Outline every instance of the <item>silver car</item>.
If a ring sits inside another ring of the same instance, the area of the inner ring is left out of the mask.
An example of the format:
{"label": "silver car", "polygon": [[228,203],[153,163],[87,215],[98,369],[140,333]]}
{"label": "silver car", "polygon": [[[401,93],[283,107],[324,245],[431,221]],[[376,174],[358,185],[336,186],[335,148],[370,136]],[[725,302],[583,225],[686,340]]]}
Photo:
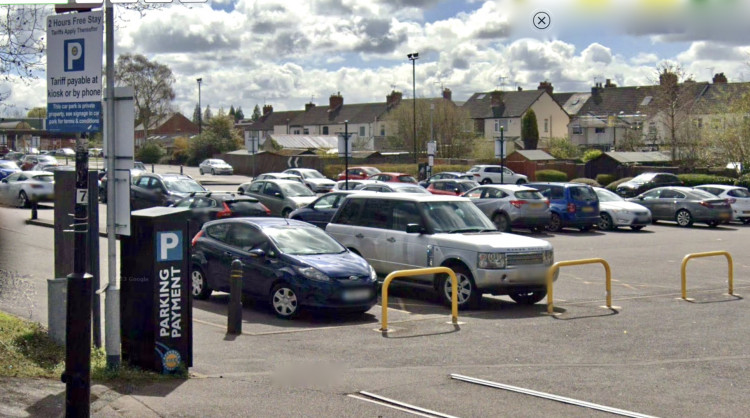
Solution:
{"label": "silver car", "polygon": [[401,193],[424,194],[430,195],[431,193],[419,185],[412,183],[378,182],[377,183],[365,184],[355,187],[353,190],[389,193]]}
{"label": "silver car", "polygon": [[205,159],[199,166],[199,171],[202,176],[205,172],[209,172],[213,175],[222,174],[233,175],[233,167],[221,159]]}
{"label": "silver car", "polygon": [[325,193],[330,191],[335,186],[335,182],[327,178],[315,169],[303,168],[286,169],[283,173],[296,175],[302,178],[304,183],[314,192],[321,192]]}
{"label": "silver car", "polygon": [[535,232],[543,231],[549,223],[551,218],[549,201],[537,190],[529,187],[516,185],[487,185],[474,188],[463,194],[463,197],[467,197],[486,215],[492,220],[498,230],[508,232],[514,227],[528,228]]}
{"label": "silver car", "polygon": [[613,230],[619,227],[629,227],[637,232],[652,222],[651,214],[650,210],[642,205],[632,202],[627,201],[615,193],[603,188],[594,187],[594,190],[599,200],[600,212],[600,219],[598,226],[600,230]]}
{"label": "silver car", "polygon": [[732,220],[740,221],[744,224],[750,223],[750,191],[744,187],[725,185],[712,185],[702,185],[694,187],[697,189],[706,191],[715,195],[721,198],[727,199],[732,209]]}
{"label": "silver car", "polygon": [[54,199],[54,177],[53,173],[42,171],[26,171],[11,174],[0,181],[0,202],[4,204],[12,205],[23,208],[29,206],[32,201],[50,201]]}
{"label": "silver car", "polygon": [[732,210],[726,199],[722,199],[708,192],[688,187],[671,186],[652,189],[628,200],[646,206],[652,212],[652,223],[660,220],[675,221],[680,227],[687,227],[692,226],[694,222],[706,223],[710,227],[716,227],[721,223],[731,220]]}
{"label": "silver car", "polygon": [[316,199],[316,195],[310,189],[296,181],[288,180],[259,180],[240,186],[239,191],[243,194],[254,197],[257,199],[271,211],[271,216],[282,217],[287,218],[292,211],[305,206],[312,202]]}
{"label": "silver car", "polygon": [[304,185],[302,178],[296,175],[283,173],[278,173],[272,172],[270,173],[264,173],[259,175],[255,177],[252,181],[265,180],[271,180],[275,179],[282,180],[291,180],[296,181]]}

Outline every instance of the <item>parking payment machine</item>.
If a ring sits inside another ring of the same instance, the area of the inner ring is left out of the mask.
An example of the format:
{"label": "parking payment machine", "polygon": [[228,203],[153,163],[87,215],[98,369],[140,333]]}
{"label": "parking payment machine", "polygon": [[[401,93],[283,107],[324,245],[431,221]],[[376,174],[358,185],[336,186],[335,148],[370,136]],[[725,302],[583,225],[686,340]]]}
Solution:
{"label": "parking payment machine", "polygon": [[192,312],[188,250],[191,238],[188,233],[187,209],[178,208],[155,207],[132,212],[130,237],[121,237],[121,335],[123,361],[135,366],[164,373],[174,373],[192,366]]}

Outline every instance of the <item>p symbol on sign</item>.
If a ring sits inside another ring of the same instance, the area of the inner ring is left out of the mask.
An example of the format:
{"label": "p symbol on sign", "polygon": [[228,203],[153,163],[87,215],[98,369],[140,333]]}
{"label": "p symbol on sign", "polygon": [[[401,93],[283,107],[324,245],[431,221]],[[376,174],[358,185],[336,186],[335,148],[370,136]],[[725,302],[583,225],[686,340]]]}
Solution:
{"label": "p symbol on sign", "polygon": [[75,71],[84,71],[84,39],[72,39],[64,41],[64,71],[68,72]]}
{"label": "p symbol on sign", "polygon": [[157,261],[173,261],[182,260],[182,231],[172,231],[168,232],[157,232]]}

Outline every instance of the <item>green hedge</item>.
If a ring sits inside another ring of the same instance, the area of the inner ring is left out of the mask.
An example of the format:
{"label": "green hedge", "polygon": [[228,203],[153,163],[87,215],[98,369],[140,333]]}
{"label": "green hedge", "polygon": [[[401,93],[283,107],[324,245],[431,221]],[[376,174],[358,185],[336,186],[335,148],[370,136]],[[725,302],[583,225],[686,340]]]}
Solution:
{"label": "green hedge", "polygon": [[626,177],[612,182],[606,186],[606,189],[614,192],[619,184],[629,181],[633,179],[633,177]]}
{"label": "green hedge", "polygon": [[161,158],[164,154],[163,148],[155,142],[148,141],[139,148],[136,152],[135,156],[137,160],[141,161],[146,164],[154,164],[159,163]]}
{"label": "green hedge", "polygon": [[684,184],[684,186],[688,187],[692,187],[705,184],[719,184],[730,185],[734,184],[735,180],[729,177],[716,175],[704,174],[679,174],[678,177]]}
{"label": "green hedge", "polygon": [[561,171],[555,170],[540,170],[535,172],[535,176],[537,181],[546,182],[564,182],[568,180],[567,174]]}
{"label": "green hedge", "polygon": [[615,175],[607,174],[600,174],[596,176],[596,181],[603,186],[606,186],[616,180],[616,176]]}
{"label": "green hedge", "polygon": [[584,184],[588,185],[592,187],[601,187],[601,184],[595,180],[587,178],[577,178],[569,181],[572,183],[577,183]]}
{"label": "green hedge", "polygon": [[750,174],[746,174],[737,179],[734,183],[734,185],[743,187],[748,188],[750,189]]}

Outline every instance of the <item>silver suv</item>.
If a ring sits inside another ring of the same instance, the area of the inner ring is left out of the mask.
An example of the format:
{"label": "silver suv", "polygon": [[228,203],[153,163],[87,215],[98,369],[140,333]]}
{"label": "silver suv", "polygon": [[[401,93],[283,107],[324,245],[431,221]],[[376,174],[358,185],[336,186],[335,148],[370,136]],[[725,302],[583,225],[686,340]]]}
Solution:
{"label": "silver suv", "polygon": [[[467,198],[448,196],[392,193],[388,194],[352,194],[345,199],[325,230],[348,248],[364,257],[381,276],[397,270],[442,266],[453,268],[458,280],[458,300],[460,308],[478,308],[483,293],[508,295],[518,303],[531,304],[538,302],[546,296],[545,275],[554,258],[552,245],[543,240],[498,232],[488,218]],[[435,288],[444,303],[451,304],[451,284],[446,274],[410,278]]]}
{"label": "silver suv", "polygon": [[525,175],[516,173],[506,167],[499,165],[474,165],[466,174],[471,175],[474,180],[481,184],[521,184],[528,183],[528,179]]}

